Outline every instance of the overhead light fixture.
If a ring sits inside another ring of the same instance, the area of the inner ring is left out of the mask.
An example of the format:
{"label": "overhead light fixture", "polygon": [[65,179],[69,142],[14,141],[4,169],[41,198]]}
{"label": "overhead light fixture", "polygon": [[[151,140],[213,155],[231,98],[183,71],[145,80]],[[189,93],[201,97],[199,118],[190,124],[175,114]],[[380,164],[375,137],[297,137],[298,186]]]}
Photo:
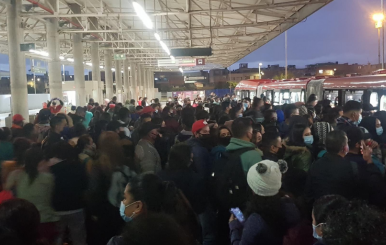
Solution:
{"label": "overhead light fixture", "polygon": [[137,15],[142,21],[145,26],[149,29],[151,29],[153,28],[153,24],[150,18],[147,14],[142,6],[138,3],[134,1],[133,2],[133,6],[135,11]]}
{"label": "overhead light fixture", "polygon": [[63,56],[59,56],[60,61],[61,60],[64,60],[64,57]]}
{"label": "overhead light fixture", "polygon": [[160,35],[158,33],[154,33],[155,38],[159,41],[161,40]]}
{"label": "overhead light fixture", "polygon": [[170,56],[171,60],[174,62],[175,61],[175,57],[174,56]]}
{"label": "overhead light fixture", "polygon": [[131,68],[132,67],[128,67],[129,71]]}
{"label": "overhead light fixture", "polygon": [[182,68],[180,66],[179,70],[182,74],[184,72]]}
{"label": "overhead light fixture", "polygon": [[86,62],[86,65],[91,66],[92,66],[92,63],[88,62]]}
{"label": "overhead light fixture", "polygon": [[121,69],[121,73],[124,73],[123,69],[122,71]]}
{"label": "overhead light fixture", "polygon": [[111,71],[115,72],[115,68],[111,68]]}
{"label": "overhead light fixture", "polygon": [[74,62],[74,59],[72,58],[67,58],[67,61]]}
{"label": "overhead light fixture", "polygon": [[100,65],[100,69],[103,69],[105,67],[101,66]]}
{"label": "overhead light fixture", "polygon": [[170,51],[167,46],[163,41],[160,41],[160,44],[161,46],[168,55],[170,55]]}
{"label": "overhead light fixture", "polygon": [[39,50],[32,49],[30,50],[29,51],[29,52],[43,56],[48,57],[49,55],[49,53],[48,52]]}

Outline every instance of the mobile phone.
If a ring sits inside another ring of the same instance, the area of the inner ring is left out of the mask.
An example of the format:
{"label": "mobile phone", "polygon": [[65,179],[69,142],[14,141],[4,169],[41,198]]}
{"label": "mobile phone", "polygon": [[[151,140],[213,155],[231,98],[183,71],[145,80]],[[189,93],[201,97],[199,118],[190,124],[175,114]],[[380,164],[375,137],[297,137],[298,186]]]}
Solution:
{"label": "mobile phone", "polygon": [[236,208],[232,208],[231,207],[230,212],[234,214],[234,215],[240,223],[242,223],[246,220],[245,219],[242,212],[241,211],[237,206]]}

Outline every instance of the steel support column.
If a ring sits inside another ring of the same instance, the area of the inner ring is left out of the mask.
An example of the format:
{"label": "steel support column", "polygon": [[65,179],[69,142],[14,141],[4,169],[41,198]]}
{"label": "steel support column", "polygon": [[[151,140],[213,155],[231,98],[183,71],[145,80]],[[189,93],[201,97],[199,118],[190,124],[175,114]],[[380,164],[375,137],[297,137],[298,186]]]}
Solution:
{"label": "steel support column", "polygon": [[137,88],[137,65],[135,63],[131,63],[130,66],[130,72],[131,78],[130,76],[131,84],[130,82],[131,88],[131,93],[133,100],[134,98],[137,103],[139,97]]}
{"label": "steel support column", "polygon": [[122,74],[121,70],[122,65],[120,64],[123,63],[119,60],[116,60],[115,63],[115,73],[116,89],[116,93],[118,100],[118,101],[122,102]]}
{"label": "steel support column", "polygon": [[105,74],[106,92],[106,99],[107,97],[110,101],[112,98],[114,93],[113,90],[113,81],[112,66],[112,51],[110,50],[104,50],[105,54],[104,58],[105,64]]}
{"label": "steel support column", "polygon": [[129,86],[129,74],[130,70],[128,69],[129,65],[128,61],[126,58],[123,62],[123,78],[124,90],[124,94],[125,100],[130,99]]}
{"label": "steel support column", "polygon": [[[91,43],[91,47],[90,50],[91,54],[92,70],[92,80],[98,82],[98,86],[96,98],[94,94],[94,101],[101,103],[102,103],[103,99],[103,95],[101,83],[100,62],[99,51],[99,47],[98,43]],[[96,29],[98,26],[98,19],[94,17],[95,18],[90,18],[90,29]]]}
{"label": "steel support column", "polygon": [[28,105],[28,94],[27,90],[26,67],[25,55],[20,50],[20,45],[24,39],[23,34],[23,30],[21,27],[21,20],[20,15],[22,6],[22,2],[18,0],[14,0],[9,4],[7,6],[7,25],[8,43],[9,55],[10,77],[11,99],[11,110],[12,115],[21,114],[24,118],[28,120],[29,116]]}
{"label": "steel support column", "polygon": [[[47,20],[46,24],[47,34],[47,41],[48,51],[50,59],[48,62],[49,87],[51,98],[63,98],[62,86],[61,63],[59,58],[60,54],[60,45],[58,29],[58,18],[54,18]],[[57,1],[55,0],[49,0],[50,4],[56,9]]]}

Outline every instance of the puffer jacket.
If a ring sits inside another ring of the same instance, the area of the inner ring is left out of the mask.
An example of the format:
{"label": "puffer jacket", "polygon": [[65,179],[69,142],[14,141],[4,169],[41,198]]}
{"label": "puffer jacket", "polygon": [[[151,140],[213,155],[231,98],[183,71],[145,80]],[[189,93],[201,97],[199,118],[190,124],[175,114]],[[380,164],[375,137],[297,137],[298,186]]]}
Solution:
{"label": "puffer jacket", "polygon": [[288,141],[284,141],[284,145],[286,148],[284,156],[284,160],[287,162],[289,167],[292,167],[303,170],[307,172],[308,172],[309,169],[312,162],[313,161],[311,152],[310,152],[306,146],[294,146],[288,145]]}

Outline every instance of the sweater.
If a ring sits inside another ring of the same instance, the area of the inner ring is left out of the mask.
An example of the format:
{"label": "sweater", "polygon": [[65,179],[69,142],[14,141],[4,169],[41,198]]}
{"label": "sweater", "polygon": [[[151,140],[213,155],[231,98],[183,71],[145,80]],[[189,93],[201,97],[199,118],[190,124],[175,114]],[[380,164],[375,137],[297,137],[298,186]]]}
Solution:
{"label": "sweater", "polygon": [[[244,153],[240,156],[241,160],[242,167],[245,174],[248,172],[250,167],[255,164],[261,161],[262,161],[262,157],[260,153],[259,152],[255,150],[251,150]],[[248,142],[240,139],[235,138],[231,138],[230,144],[226,147],[226,151],[229,152],[234,151],[245,148],[256,148],[256,147],[252,142]]]}
{"label": "sweater", "polygon": [[311,153],[306,146],[291,146],[287,144],[284,142],[285,149],[284,160],[287,161],[289,167],[292,167],[303,170],[307,172],[308,172],[309,169],[312,162],[312,155]]}

